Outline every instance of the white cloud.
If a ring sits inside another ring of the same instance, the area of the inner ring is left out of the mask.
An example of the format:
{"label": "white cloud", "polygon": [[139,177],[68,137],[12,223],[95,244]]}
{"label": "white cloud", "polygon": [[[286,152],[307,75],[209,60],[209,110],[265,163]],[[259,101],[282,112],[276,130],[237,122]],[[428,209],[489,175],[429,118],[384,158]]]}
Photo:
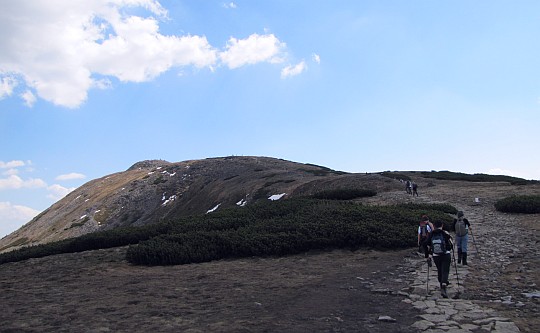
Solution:
{"label": "white cloud", "polygon": [[220,53],[220,57],[224,64],[225,64],[232,69],[247,65],[262,62],[279,63],[284,62],[283,55],[286,44],[282,42],[272,34],[263,35],[253,34],[248,37],[248,38],[241,40],[231,37],[228,42],[226,47],[226,51]]}
{"label": "white cloud", "polygon": [[87,177],[83,174],[79,173],[68,173],[70,174],[65,174],[57,176],[55,179],[59,181],[65,181],[70,180],[83,179]]}
{"label": "white cloud", "polygon": [[237,7],[237,6],[234,2],[230,2],[228,3],[224,3],[223,6],[224,8],[231,9],[236,9]]}
{"label": "white cloud", "polygon": [[10,169],[5,170],[7,171],[2,172],[2,175],[8,175],[6,176],[17,175],[19,172],[19,170],[14,168]]}
{"label": "white cloud", "polygon": [[5,178],[0,178],[0,190],[10,189],[33,188],[42,188],[48,185],[42,180],[38,178],[36,179],[31,178],[26,180],[21,179],[18,175],[12,174]]}
{"label": "white cloud", "polygon": [[41,212],[29,207],[19,205],[15,205],[9,202],[0,202],[0,238],[18,229],[25,223],[29,221]]}
{"label": "white cloud", "polygon": [[[9,76],[5,76],[1,78],[0,83],[0,99],[2,99],[7,96],[11,96],[13,92],[13,90],[16,86],[17,85],[17,81],[13,77]],[[0,73],[0,77],[2,75],[1,71]]]}
{"label": "white cloud", "polygon": [[46,188],[49,192],[48,196],[46,197],[54,200],[57,201],[61,199],[71,192],[76,189],[75,187],[69,188],[64,187],[58,184],[54,184]]}
{"label": "white cloud", "polygon": [[[167,11],[155,0],[106,0],[84,1],[34,0],[6,0],[2,2],[0,41],[0,98],[12,95],[18,79],[26,92],[20,95],[28,106],[34,105],[36,96],[52,103],[70,108],[76,108],[86,101],[89,89],[110,87],[110,81],[97,76],[110,76],[125,82],[140,82],[147,81],[174,67],[191,66],[213,70],[221,61],[230,68],[261,62],[282,62],[281,53],[286,46],[273,35],[252,35],[242,40],[231,37],[224,52],[220,52],[209,44],[206,37],[193,35],[164,35],[159,32],[159,20],[167,19]],[[142,9],[140,16],[130,15],[134,8]],[[235,8],[236,4],[229,2],[228,7]]]}
{"label": "white cloud", "polygon": [[4,169],[8,169],[20,167],[25,165],[25,162],[23,161],[18,160],[14,160],[12,161],[6,162],[0,161],[0,168]]}
{"label": "white cloud", "polygon": [[320,64],[321,60],[319,55],[315,53],[313,53],[312,56],[313,61],[314,61],[318,64]]}
{"label": "white cloud", "polygon": [[282,69],[281,74],[281,78],[285,78],[298,75],[300,74],[307,69],[307,66],[304,60],[296,65],[291,65],[286,67]]}
{"label": "white cloud", "polygon": [[25,102],[24,104],[29,107],[32,107],[36,101],[36,98],[34,94],[29,90],[26,91],[20,95],[21,97]]}
{"label": "white cloud", "polygon": [[29,207],[18,205],[14,205],[9,202],[0,202],[0,220],[8,220],[27,221],[31,220],[35,216],[41,212]]}

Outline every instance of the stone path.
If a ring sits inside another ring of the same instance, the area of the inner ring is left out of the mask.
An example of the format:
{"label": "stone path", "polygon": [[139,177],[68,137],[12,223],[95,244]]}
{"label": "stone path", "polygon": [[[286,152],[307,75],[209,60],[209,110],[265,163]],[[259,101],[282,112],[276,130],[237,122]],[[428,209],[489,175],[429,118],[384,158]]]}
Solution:
{"label": "stone path", "polygon": [[[440,296],[440,290],[435,267],[430,268],[429,285],[429,293],[427,293],[427,265],[423,256],[412,257],[407,260],[410,268],[410,278],[411,286],[404,302],[409,303],[422,313],[413,326],[424,333],[447,332],[521,332],[515,321],[499,313],[502,311],[518,318],[526,311],[532,312],[532,316],[538,317],[540,291],[538,285],[538,256],[530,245],[539,243],[538,232],[527,230],[516,215],[504,214],[495,211],[493,207],[494,199],[484,198],[479,203],[475,203],[468,193],[464,197],[454,197],[456,207],[463,211],[472,224],[473,232],[469,237],[469,267],[452,263],[450,280],[451,284],[448,288],[449,299],[445,299]],[[529,322],[526,331],[540,330],[528,317],[522,322]],[[428,197],[423,200],[430,201],[434,200]],[[494,310],[498,305],[501,311]],[[445,202],[453,202],[445,198]]]}
{"label": "stone path", "polygon": [[[452,263],[452,273],[450,277],[451,284],[448,288],[449,299],[442,298],[436,274],[436,267],[430,268],[429,281],[429,294],[427,280],[428,275],[427,271],[428,267],[424,262],[424,257],[408,259],[410,267],[415,269],[410,273],[411,291],[403,301],[412,305],[421,313],[418,317],[418,321],[412,325],[419,330],[427,333],[446,332],[475,332],[479,330],[487,332],[520,332],[519,328],[508,318],[500,316],[492,309],[481,306],[470,300],[460,298],[466,290],[463,286],[466,282],[470,271],[464,266],[458,264],[456,276],[456,265]],[[460,286],[456,282],[459,275]]]}

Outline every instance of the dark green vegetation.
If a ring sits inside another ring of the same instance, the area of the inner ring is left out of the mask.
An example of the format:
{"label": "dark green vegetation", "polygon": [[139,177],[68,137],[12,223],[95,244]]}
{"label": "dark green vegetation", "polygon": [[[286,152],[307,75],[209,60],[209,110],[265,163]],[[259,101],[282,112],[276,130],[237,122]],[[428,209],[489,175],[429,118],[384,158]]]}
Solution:
{"label": "dark green vegetation", "polygon": [[[411,172],[413,173],[417,173],[425,178],[430,178],[442,180],[460,181],[481,182],[508,182],[513,185],[525,185],[539,183],[535,180],[527,180],[520,178],[508,176],[500,175],[476,174],[470,174],[447,171],[432,171],[430,172]],[[394,179],[411,180],[411,177],[403,173],[387,171],[379,174]]]}
{"label": "dark green vegetation", "polygon": [[395,206],[366,206],[344,201],[295,198],[286,200],[262,202],[250,206],[233,208],[202,216],[197,216],[141,227],[120,228],[108,231],[92,233],[80,237],[42,245],[27,247],[0,255],[0,263],[16,261],[62,253],[79,252],[88,250],[121,246],[132,244],[128,250],[127,259],[134,264],[155,265],[182,264],[229,258],[252,256],[287,255],[317,249],[350,248],[369,247],[379,249],[394,249],[412,247],[416,246],[416,229],[420,215],[427,214],[433,220],[442,220],[448,228],[452,222],[452,217],[446,213],[455,213],[457,209],[448,205],[407,204]]}
{"label": "dark green vegetation", "polygon": [[334,190],[330,190],[322,191],[311,196],[316,199],[339,200],[350,200],[358,198],[367,197],[372,197],[376,195],[376,193],[374,190],[358,189],[338,189]]}
{"label": "dark green vegetation", "polygon": [[474,182],[508,182],[513,185],[524,185],[538,183],[538,181],[531,180],[527,180],[520,178],[508,176],[500,175],[474,174],[468,174],[455,172],[445,171],[433,171],[429,172],[421,172],[422,177],[429,178],[433,178],[441,180],[467,181]]}
{"label": "dark green vegetation", "polygon": [[540,213],[540,195],[523,195],[519,196],[513,196],[502,199],[498,201],[494,204],[496,209],[501,212],[510,213],[522,213],[531,214]]}
{"label": "dark green vegetation", "polygon": [[412,179],[408,176],[398,172],[384,171],[386,172],[379,173],[383,176],[394,179],[410,180]]}

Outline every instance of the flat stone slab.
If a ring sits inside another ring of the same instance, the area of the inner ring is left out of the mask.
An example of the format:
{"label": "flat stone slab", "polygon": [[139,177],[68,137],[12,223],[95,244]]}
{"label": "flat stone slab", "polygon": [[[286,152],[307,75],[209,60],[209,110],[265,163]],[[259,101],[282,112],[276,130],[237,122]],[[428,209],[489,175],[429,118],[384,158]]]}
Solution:
{"label": "flat stone slab", "polygon": [[420,315],[419,317],[425,320],[436,323],[439,323],[447,321],[449,318],[449,316],[442,314],[423,314],[425,315]]}
{"label": "flat stone slab", "polygon": [[417,329],[424,331],[430,328],[430,327],[434,327],[435,325],[434,323],[426,320],[421,320],[412,324],[411,326]]}
{"label": "flat stone slab", "polygon": [[520,332],[519,328],[512,322],[501,322],[497,321],[495,324],[494,329],[491,333],[514,333]]}

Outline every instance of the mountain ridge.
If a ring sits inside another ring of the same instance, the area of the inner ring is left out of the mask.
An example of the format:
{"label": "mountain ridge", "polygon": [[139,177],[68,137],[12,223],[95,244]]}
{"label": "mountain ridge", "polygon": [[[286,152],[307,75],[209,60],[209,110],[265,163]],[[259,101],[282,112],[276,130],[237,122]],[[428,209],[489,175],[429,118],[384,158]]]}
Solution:
{"label": "mountain ridge", "polygon": [[359,188],[377,191],[394,190],[401,186],[399,182],[376,174],[359,174],[337,171],[321,166],[284,160],[270,157],[246,156],[228,156],[178,162],[170,162],[162,160],[146,160],[135,163],[126,170],[94,179],[82,185],[48,208],[18,230],[0,240],[0,252],[22,246],[39,244],[83,235],[92,232],[126,226],[139,226],[183,216],[210,213],[218,209],[249,204],[255,201],[300,196],[308,196],[321,191],[339,188]]}

